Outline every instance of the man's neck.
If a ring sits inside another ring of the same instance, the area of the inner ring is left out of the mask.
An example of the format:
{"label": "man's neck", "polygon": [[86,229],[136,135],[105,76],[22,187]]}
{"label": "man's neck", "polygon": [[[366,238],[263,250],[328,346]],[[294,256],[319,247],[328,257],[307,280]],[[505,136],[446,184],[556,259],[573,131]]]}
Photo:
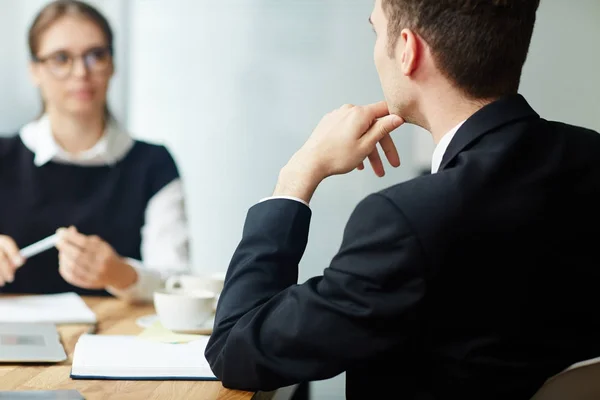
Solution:
{"label": "man's neck", "polygon": [[466,98],[462,95],[449,90],[447,94],[433,96],[429,99],[425,99],[420,107],[421,111],[421,126],[431,133],[435,144],[438,144],[443,136],[459,124],[466,120],[482,108],[496,99],[482,100],[471,100]]}
{"label": "man's neck", "polygon": [[57,111],[49,110],[48,115],[53,136],[58,144],[68,153],[75,154],[82,152],[91,148],[97,143],[104,133],[105,123],[104,114],[79,116],[66,115]]}

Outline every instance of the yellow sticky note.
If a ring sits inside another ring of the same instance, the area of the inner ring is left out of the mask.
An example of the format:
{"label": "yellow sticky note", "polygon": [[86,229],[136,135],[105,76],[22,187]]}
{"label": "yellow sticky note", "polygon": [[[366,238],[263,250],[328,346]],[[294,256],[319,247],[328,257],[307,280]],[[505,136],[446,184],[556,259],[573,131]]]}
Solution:
{"label": "yellow sticky note", "polygon": [[157,342],[170,343],[186,343],[200,338],[204,335],[196,334],[182,334],[173,332],[166,328],[157,320],[151,326],[147,328],[139,334],[140,338]]}

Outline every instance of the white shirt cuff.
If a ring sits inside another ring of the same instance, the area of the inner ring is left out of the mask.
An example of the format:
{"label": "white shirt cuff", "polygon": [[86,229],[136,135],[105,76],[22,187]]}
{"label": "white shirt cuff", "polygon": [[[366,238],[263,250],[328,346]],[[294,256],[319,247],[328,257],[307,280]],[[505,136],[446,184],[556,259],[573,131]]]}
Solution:
{"label": "white shirt cuff", "polygon": [[273,196],[265,198],[264,198],[259,201],[259,203],[270,200],[279,199],[284,199],[296,201],[301,203],[305,205],[310,208],[309,204],[305,201],[299,198],[294,197],[290,196]]}
{"label": "white shirt cuff", "polygon": [[164,286],[164,281],[159,273],[144,267],[140,261],[128,258],[124,260],[137,272],[137,281],[132,285],[124,289],[119,289],[112,287],[107,287],[106,290],[115,296],[130,302],[151,302],[153,299],[153,292],[160,289]]}

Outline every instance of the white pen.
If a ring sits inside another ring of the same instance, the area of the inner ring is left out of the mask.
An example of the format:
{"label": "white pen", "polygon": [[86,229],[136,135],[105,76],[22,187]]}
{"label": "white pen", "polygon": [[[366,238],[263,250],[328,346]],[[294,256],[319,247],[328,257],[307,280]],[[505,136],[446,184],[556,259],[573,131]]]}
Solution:
{"label": "white pen", "polygon": [[58,240],[58,236],[59,235],[55,234],[50,236],[28,246],[20,250],[20,254],[25,260],[40,253],[50,249],[55,246]]}

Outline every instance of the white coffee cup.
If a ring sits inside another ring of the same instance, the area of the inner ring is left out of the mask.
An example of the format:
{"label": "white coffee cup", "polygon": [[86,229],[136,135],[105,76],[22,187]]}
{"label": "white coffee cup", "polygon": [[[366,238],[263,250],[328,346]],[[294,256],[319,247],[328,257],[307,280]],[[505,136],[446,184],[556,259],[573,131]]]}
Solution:
{"label": "white coffee cup", "polygon": [[193,290],[173,289],[171,290],[159,290],[154,292],[154,304],[156,312],[161,323],[164,327],[170,330],[180,332],[191,332],[202,330],[205,324],[213,314],[216,295],[212,292],[204,290]]}
{"label": "white coffee cup", "polygon": [[201,290],[213,292],[218,296],[223,289],[224,283],[224,274],[215,274],[217,273],[209,275],[183,275],[173,276],[167,279],[164,287],[168,290],[178,290],[180,289],[185,291],[192,290]]}

